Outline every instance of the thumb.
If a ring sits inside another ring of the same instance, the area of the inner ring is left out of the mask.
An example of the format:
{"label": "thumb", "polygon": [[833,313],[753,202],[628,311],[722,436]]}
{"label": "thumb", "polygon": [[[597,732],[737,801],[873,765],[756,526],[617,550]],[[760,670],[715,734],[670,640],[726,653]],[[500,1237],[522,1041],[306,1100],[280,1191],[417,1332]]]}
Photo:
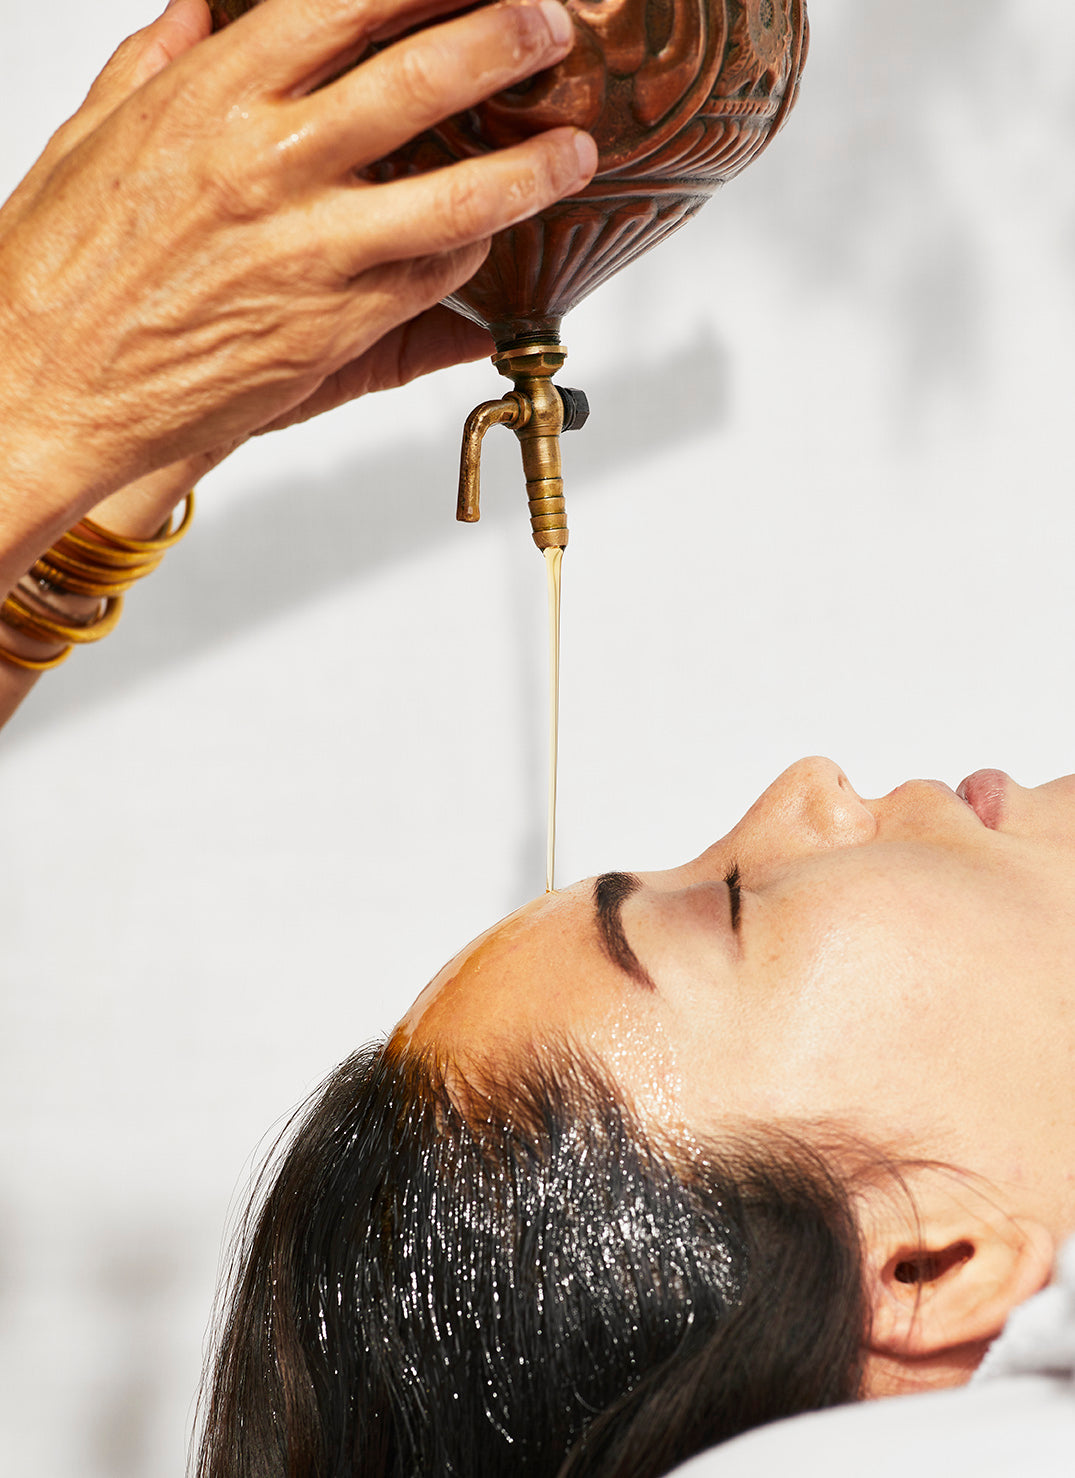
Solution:
{"label": "thumb", "polygon": [[142,42],[133,61],[129,92],[134,91],[211,33],[213,23],[207,0],[168,0],[168,4],[161,16],[130,40]]}
{"label": "thumb", "polygon": [[212,19],[206,0],[170,0],[167,8],[157,19],[122,42],[91,87],[80,109],[53,134],[40,158],[11,195],[5,211],[29,206],[53,169],[141,87],[212,32]]}
{"label": "thumb", "polygon": [[92,86],[85,102],[75,118],[86,121],[86,132],[90,131],[136,91],[212,31],[212,19],[206,0],[169,0],[167,7],[158,18],[122,42]]}

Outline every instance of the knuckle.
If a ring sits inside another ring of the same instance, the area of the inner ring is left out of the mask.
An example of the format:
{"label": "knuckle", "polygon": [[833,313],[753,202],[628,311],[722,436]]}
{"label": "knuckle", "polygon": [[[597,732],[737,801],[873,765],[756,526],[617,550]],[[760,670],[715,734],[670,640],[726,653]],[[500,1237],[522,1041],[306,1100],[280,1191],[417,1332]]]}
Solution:
{"label": "knuckle", "polygon": [[498,229],[542,210],[571,192],[579,183],[577,156],[572,146],[564,141],[538,138],[525,145],[513,160],[501,192],[502,208],[505,219],[498,222]]}
{"label": "knuckle", "polygon": [[484,253],[475,247],[471,247],[432,255],[411,263],[411,283],[415,294],[422,306],[431,306],[463,284],[479,266]]}
{"label": "knuckle", "polygon": [[136,60],[144,46],[149,27],[145,27],[127,37],[116,47],[98,80],[126,67]]}
{"label": "knuckle", "polygon": [[513,223],[539,210],[554,199],[557,192],[551,181],[547,168],[540,162],[531,167],[519,170],[504,191],[505,206]]}
{"label": "knuckle", "polygon": [[409,107],[422,117],[439,117],[443,104],[442,67],[438,67],[436,56],[427,44],[413,44],[402,46],[398,60],[398,75],[396,81]]}
{"label": "knuckle", "polygon": [[457,167],[447,170],[448,177],[444,215],[448,234],[451,239],[462,242],[487,234],[489,226],[489,197],[484,182],[475,169]]}
{"label": "knuckle", "polygon": [[540,173],[542,191],[551,197],[557,197],[577,183],[579,172],[578,157],[570,140],[562,138],[554,142],[548,140],[544,147]]}
{"label": "knuckle", "polygon": [[87,130],[86,111],[84,107],[76,114],[62,123],[54,132],[49,140],[42,157],[51,162],[66,155],[78,144]]}
{"label": "knuckle", "polygon": [[356,28],[356,7],[353,0],[307,0],[307,8],[313,21],[319,25],[333,27],[353,32]]}
{"label": "knuckle", "polygon": [[154,109],[169,126],[198,137],[209,131],[217,133],[222,113],[229,105],[239,114],[248,105],[254,89],[248,84],[245,88],[234,87],[226,95],[211,68],[199,69],[184,57],[153,77],[146,95],[151,98]]}
{"label": "knuckle", "polygon": [[281,183],[276,172],[265,165],[273,153],[267,143],[264,148],[212,149],[206,163],[205,178],[211,204],[218,215],[244,223],[262,219],[274,213],[280,207],[282,196]]}
{"label": "knuckle", "polygon": [[260,218],[269,212],[273,203],[273,193],[264,180],[251,173],[246,173],[228,164],[218,164],[207,175],[207,190],[215,215],[238,222],[249,222]]}
{"label": "knuckle", "polygon": [[541,57],[548,53],[553,44],[553,40],[548,23],[537,6],[532,4],[515,4],[507,7],[507,13],[511,18],[515,35],[516,60],[521,63],[533,57]]}

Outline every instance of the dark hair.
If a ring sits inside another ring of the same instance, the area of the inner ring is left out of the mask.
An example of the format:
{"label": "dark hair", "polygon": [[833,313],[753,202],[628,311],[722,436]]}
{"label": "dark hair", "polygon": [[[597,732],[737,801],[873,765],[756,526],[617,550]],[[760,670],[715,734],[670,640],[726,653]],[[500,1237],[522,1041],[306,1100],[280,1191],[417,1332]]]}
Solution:
{"label": "dark hair", "polygon": [[860,1251],[848,1190],[805,1140],[769,1135],[676,1149],[646,1132],[598,1067],[573,1053],[549,1050],[497,1084],[476,1084],[391,1044],[364,1049],[341,1066],[313,1098],[241,1235],[204,1414],[197,1478],[531,1478],[649,1478],[754,1425],[857,1397],[865,1320]]}

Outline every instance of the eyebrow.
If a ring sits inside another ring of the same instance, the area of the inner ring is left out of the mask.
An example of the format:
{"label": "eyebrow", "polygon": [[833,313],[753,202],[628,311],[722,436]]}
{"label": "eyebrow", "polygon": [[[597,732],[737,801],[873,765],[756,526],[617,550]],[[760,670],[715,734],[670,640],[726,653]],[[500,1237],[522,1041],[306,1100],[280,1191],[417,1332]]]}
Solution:
{"label": "eyebrow", "polygon": [[642,886],[639,878],[631,873],[611,872],[600,875],[596,880],[593,891],[595,913],[603,947],[611,960],[639,984],[652,991],[657,989],[654,981],[638,960],[624,933],[621,915],[622,906],[631,895]]}

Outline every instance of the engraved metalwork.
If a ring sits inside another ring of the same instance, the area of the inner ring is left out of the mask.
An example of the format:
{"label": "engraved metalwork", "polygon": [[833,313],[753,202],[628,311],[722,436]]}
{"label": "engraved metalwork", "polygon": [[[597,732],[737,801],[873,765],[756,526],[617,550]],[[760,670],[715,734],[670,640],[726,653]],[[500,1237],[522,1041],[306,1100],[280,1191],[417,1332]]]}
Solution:
{"label": "engraved metalwork", "polygon": [[[591,131],[600,149],[597,174],[582,192],[495,236],[483,267],[447,301],[459,312],[490,328],[501,354],[523,345],[555,347],[562,317],[602,282],[685,223],[720,186],[756,159],[779,130],[796,100],[810,39],[805,0],[563,0],[576,23],[576,44],[564,62],[425,133],[362,173],[371,180],[389,182],[509,145],[557,124],[573,124]],[[217,26],[235,18],[259,0],[210,0]],[[464,441],[464,473],[476,490],[480,435],[473,428]],[[461,484],[460,506],[478,506]]]}
{"label": "engraved metalwork", "polygon": [[370,178],[391,179],[513,143],[542,129],[566,122],[589,129],[599,145],[599,164],[596,178],[579,194],[496,236],[484,267],[450,301],[460,311],[489,327],[499,345],[523,335],[556,335],[563,316],[598,285],[688,220],[724,181],[732,178],[761,153],[794,105],[809,41],[804,0],[566,0],[579,38],[565,62],[428,133],[370,170]]}
{"label": "engraved metalwork", "polygon": [[480,515],[480,460],[482,439],[488,430],[501,423],[514,431],[521,445],[533,539],[538,549],[565,548],[568,540],[559,439],[562,432],[580,428],[590,413],[584,393],[551,384],[552,378],[566,360],[566,351],[556,340],[544,343],[528,342],[498,352],[492,361],[503,375],[511,379],[515,388],[500,400],[481,404],[471,414],[464,428],[457,513],[459,521],[476,522]]}

